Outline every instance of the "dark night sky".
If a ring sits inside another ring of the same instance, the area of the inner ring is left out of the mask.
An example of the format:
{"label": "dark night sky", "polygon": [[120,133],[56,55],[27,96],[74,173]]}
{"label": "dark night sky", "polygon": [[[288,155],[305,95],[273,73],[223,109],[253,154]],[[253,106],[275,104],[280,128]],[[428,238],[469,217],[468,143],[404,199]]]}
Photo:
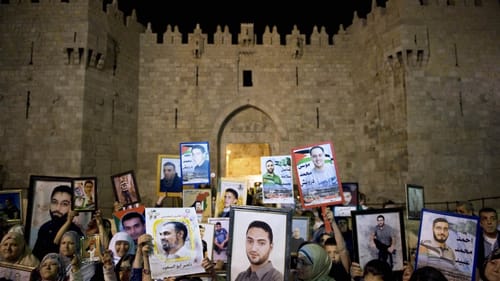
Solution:
{"label": "dark night sky", "polygon": [[[133,8],[135,8],[139,22],[145,25],[151,21],[153,32],[161,33],[165,31],[167,24],[178,26],[181,33],[186,34],[193,31],[198,22],[203,32],[210,35],[215,33],[217,25],[229,27],[229,31],[234,37],[240,32],[240,23],[253,23],[255,32],[259,38],[263,34],[266,24],[271,28],[276,25],[281,35],[289,34],[295,24],[302,34],[310,35],[314,25],[326,27],[326,32],[331,36],[337,32],[339,24],[343,24],[345,28],[351,24],[354,10],[358,11],[358,16],[364,18],[371,9],[371,0],[342,0],[322,1],[312,0],[303,2],[308,6],[296,5],[297,1],[280,1],[278,6],[272,2],[254,1],[188,1],[176,2],[165,0],[118,0],[119,9],[123,11],[125,15],[130,15]],[[385,0],[376,0],[379,5],[385,5]]]}

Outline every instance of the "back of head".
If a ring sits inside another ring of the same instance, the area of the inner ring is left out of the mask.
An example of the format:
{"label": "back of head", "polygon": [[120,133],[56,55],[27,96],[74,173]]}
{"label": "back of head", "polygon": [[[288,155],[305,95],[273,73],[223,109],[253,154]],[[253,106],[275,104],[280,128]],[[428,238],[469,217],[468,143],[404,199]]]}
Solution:
{"label": "back of head", "polygon": [[442,272],[435,268],[430,266],[425,266],[415,270],[412,274],[410,281],[447,281],[447,279]]}
{"label": "back of head", "polygon": [[375,276],[381,276],[383,281],[395,281],[391,268],[387,262],[376,259],[374,259],[366,263],[364,271],[364,276],[365,276],[369,273]]}

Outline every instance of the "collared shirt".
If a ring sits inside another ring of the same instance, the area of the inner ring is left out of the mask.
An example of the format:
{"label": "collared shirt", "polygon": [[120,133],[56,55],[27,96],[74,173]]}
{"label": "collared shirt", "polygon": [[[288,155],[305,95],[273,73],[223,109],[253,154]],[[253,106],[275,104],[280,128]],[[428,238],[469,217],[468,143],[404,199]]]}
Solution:
{"label": "collared shirt", "polygon": [[273,267],[271,261],[268,261],[266,265],[254,272],[251,271],[251,267],[250,267],[246,270],[238,274],[238,275],[235,281],[280,281],[284,280],[283,275],[283,274]]}

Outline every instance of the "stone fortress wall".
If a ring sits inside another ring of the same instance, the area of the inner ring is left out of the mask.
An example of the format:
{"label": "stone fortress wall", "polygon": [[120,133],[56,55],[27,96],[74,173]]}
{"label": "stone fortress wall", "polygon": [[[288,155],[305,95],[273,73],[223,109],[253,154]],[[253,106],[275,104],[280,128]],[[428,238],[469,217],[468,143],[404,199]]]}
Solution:
{"label": "stone fortress wall", "polygon": [[[2,101],[0,161],[4,187],[27,188],[30,174],[72,176],[97,175],[99,180],[99,196],[104,207],[110,208],[113,196],[109,175],[134,169],[144,204],[151,205],[156,199],[157,154],[177,154],[179,141],[210,141],[212,171],[223,177],[225,170],[225,145],[231,143],[270,143],[272,155],[289,154],[292,147],[325,141],[333,141],[342,182],[357,181],[373,203],[388,199],[405,202],[404,183],[416,183],[426,187],[426,201],[447,201],[495,196],[500,173],[499,86],[499,6],[497,1],[433,1],[389,0],[384,8],[373,6],[366,19],[354,17],[353,24],[333,35],[318,26],[308,35],[297,29],[280,33],[272,26],[262,34],[254,34],[252,23],[242,23],[238,34],[220,27],[209,44],[201,25],[196,27],[184,43],[176,27],[170,27],[163,35],[163,43],[157,43],[157,34],[137,23],[135,14],[125,18],[114,3],[103,9],[101,0],[54,2],[41,0],[40,3],[21,2],[0,5],[0,85]],[[237,36],[239,44],[232,44],[232,36]],[[279,44],[281,36],[285,36],[286,44]]]}

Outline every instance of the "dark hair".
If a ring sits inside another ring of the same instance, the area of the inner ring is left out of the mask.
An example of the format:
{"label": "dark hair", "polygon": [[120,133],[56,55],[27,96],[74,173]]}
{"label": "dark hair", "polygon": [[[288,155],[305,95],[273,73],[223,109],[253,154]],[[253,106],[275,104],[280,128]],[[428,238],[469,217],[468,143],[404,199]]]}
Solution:
{"label": "dark hair", "polygon": [[215,225],[218,226],[216,225],[221,225],[221,222],[216,222]]}
{"label": "dark hair", "polygon": [[391,281],[395,280],[392,274],[392,270],[388,263],[377,259],[373,259],[366,263],[363,276],[365,276],[369,273],[376,276],[381,276],[383,281]]}
{"label": "dark hair", "polygon": [[66,185],[59,185],[54,188],[51,194],[51,199],[52,199],[55,193],[68,193],[71,197],[71,202],[73,199],[73,193],[71,187]]}
{"label": "dark hair", "polygon": [[174,169],[175,171],[176,167],[175,164],[172,162],[165,162],[163,165],[163,167],[170,166],[172,166]]}
{"label": "dark hair", "polygon": [[231,188],[227,188],[226,190],[225,188],[225,192],[229,192],[233,194],[237,200],[238,198],[238,192],[235,190]]}
{"label": "dark hair", "polygon": [[414,271],[411,276],[410,281],[446,281],[448,280],[441,271],[431,266],[425,266],[420,268],[419,268]]}
{"label": "dark hair", "polygon": [[176,232],[182,231],[183,233],[183,241],[187,241],[186,240],[188,233],[187,227],[182,223],[178,221],[170,221],[166,223],[163,225],[172,224],[173,224]]}
{"label": "dark hair", "polygon": [[191,151],[195,150],[193,149],[198,149],[203,153],[205,153],[205,148],[201,145],[194,145],[193,147],[192,145]]}
{"label": "dark hair", "polygon": [[84,186],[85,185],[89,183],[93,185],[94,185],[93,181],[89,180],[87,180],[84,182]]}
{"label": "dark hair", "polygon": [[479,216],[481,216],[481,213],[485,212],[489,212],[487,213],[491,212],[497,214],[497,211],[494,209],[490,207],[484,207],[480,209],[479,212]]}
{"label": "dark hair", "polygon": [[260,228],[264,230],[264,231],[268,233],[269,238],[271,245],[273,242],[273,235],[272,228],[266,222],[260,221],[254,221],[249,224],[246,234],[252,228]]}
{"label": "dark hair", "polygon": [[447,223],[448,225],[449,223],[446,218],[440,217],[439,217],[433,220],[433,227],[434,227],[436,223],[443,222]]}
{"label": "dark hair", "polygon": [[124,226],[123,223],[128,220],[135,218],[139,218],[142,224],[145,224],[145,219],[143,215],[137,212],[128,212],[123,216],[121,220],[122,226]]}
{"label": "dark hair", "polygon": [[312,153],[312,150],[317,149],[319,148],[324,154],[324,148],[321,146],[314,146],[310,148],[309,153]]}
{"label": "dark hair", "polygon": [[385,221],[385,217],[382,215],[378,215],[377,217],[377,221],[380,217],[381,218]]}
{"label": "dark hair", "polygon": [[326,239],[324,243],[324,246],[328,246],[326,245],[333,246],[337,246],[337,242],[335,238],[333,237],[329,237],[331,238]]}

